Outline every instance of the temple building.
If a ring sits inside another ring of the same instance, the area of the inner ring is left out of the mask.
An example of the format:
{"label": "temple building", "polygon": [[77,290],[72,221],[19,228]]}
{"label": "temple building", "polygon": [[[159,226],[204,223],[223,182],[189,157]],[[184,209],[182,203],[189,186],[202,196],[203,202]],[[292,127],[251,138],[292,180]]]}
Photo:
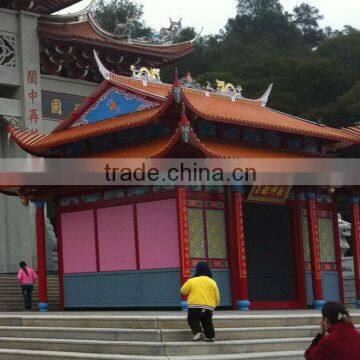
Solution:
{"label": "temple building", "polygon": [[[222,306],[243,309],[283,309],[320,308],[325,300],[344,301],[344,292],[338,219],[338,195],[347,196],[351,207],[357,305],[360,306],[360,188],[355,186],[338,188],[315,186],[175,186],[83,187],[79,188],[30,186],[3,190],[9,195],[15,195],[36,205],[37,232],[40,280],[40,299],[46,308],[46,264],[44,252],[44,203],[50,199],[56,202],[57,231],[59,256],[59,274],[62,305],[65,309],[82,308],[177,307],[181,301],[179,287],[191,274],[193,268],[200,259],[208,262],[220,287]],[[158,71],[134,66],[131,77],[113,73],[104,63],[107,56],[95,51],[93,57],[104,80],[81,105],[62,121],[51,133],[33,132],[10,123],[7,128],[11,141],[31,156],[50,158],[218,158],[222,159],[239,158],[334,158],[360,145],[360,128],[337,129],[282,113],[267,107],[271,86],[260,99],[246,99],[239,88],[218,80],[216,88],[199,86],[189,75],[180,80],[176,75],[173,85],[162,83]]]}
{"label": "temple building", "polygon": [[[150,39],[133,39],[127,24],[118,24],[114,34],[105,31],[96,22],[91,11],[93,3],[78,13],[66,15],[54,15],[52,14],[78,2],[77,0],[0,0],[0,158],[27,157],[26,153],[9,141],[6,129],[7,123],[17,124],[18,128],[49,133],[93,92],[102,79],[93,56],[93,50],[97,51],[108,68],[120,74],[131,74],[130,66],[157,68],[170,64],[192,52],[194,45],[193,40],[178,44],[173,41],[181,30],[181,22],[172,21],[169,27],[162,29]],[[19,260],[25,260],[29,263],[36,263],[35,225],[31,213],[34,209],[25,209],[12,199],[0,195],[0,274],[17,271]],[[48,261],[53,263],[49,268],[55,271],[57,267],[55,258],[51,255],[56,247],[56,239],[53,239],[54,244],[50,245]],[[46,219],[48,230],[47,237],[50,242],[53,233],[51,223]],[[29,232],[21,231],[25,227]]]}

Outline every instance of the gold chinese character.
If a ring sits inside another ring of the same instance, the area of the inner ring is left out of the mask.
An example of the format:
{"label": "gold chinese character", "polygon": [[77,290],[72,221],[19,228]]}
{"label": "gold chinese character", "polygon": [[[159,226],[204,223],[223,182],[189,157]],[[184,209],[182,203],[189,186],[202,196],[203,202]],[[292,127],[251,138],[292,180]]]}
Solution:
{"label": "gold chinese character", "polygon": [[54,114],[62,115],[62,107],[61,100],[59,99],[53,99],[51,103],[51,113]]}
{"label": "gold chinese character", "polygon": [[277,193],[278,197],[282,197],[284,196],[286,192],[286,188],[284,187],[280,187]]}
{"label": "gold chinese character", "polygon": [[272,186],[270,191],[271,195],[276,195],[278,191],[278,186]]}
{"label": "gold chinese character", "polygon": [[255,195],[260,195],[261,193],[261,186],[255,186],[254,196]]}
{"label": "gold chinese character", "polygon": [[264,186],[262,190],[261,195],[269,195],[270,189],[271,189],[270,186]]}

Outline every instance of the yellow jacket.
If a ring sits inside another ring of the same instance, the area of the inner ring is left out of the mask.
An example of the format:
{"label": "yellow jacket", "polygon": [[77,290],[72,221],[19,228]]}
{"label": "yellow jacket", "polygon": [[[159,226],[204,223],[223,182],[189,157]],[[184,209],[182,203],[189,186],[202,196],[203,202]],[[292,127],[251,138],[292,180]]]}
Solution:
{"label": "yellow jacket", "polygon": [[203,307],[213,309],[220,305],[220,297],[218,287],[214,280],[206,276],[201,276],[199,277],[191,278],[183,285],[181,289],[181,293],[185,295],[189,295],[187,300],[190,307]]}

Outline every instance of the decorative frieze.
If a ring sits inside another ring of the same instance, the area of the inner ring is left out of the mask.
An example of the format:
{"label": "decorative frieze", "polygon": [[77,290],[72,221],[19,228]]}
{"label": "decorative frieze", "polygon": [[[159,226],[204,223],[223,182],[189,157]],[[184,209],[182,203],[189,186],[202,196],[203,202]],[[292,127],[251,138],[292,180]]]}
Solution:
{"label": "decorative frieze", "polygon": [[14,68],[16,67],[16,39],[15,35],[6,34],[4,33],[0,33],[0,66],[4,66]]}

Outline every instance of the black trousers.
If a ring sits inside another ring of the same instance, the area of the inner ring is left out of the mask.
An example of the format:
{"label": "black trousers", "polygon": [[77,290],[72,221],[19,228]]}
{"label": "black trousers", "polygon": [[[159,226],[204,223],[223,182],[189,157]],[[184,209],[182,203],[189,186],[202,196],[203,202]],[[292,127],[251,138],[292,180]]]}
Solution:
{"label": "black trousers", "polygon": [[193,335],[204,332],[205,336],[208,338],[215,339],[215,332],[212,319],[213,315],[213,311],[207,309],[195,308],[188,308],[188,323],[192,331]]}
{"label": "black trousers", "polygon": [[26,311],[27,310],[31,310],[32,308],[32,299],[33,285],[22,285],[22,290],[24,301]]}

